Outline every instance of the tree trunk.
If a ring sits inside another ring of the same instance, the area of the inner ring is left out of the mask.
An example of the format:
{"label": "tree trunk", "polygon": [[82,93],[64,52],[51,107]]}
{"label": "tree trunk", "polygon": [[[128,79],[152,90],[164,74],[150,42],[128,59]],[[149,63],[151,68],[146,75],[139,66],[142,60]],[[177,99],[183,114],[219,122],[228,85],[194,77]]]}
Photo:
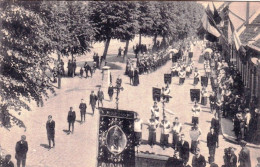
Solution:
{"label": "tree trunk", "polygon": [[155,52],[157,51],[157,33],[154,37],[154,44],[152,48],[152,51]]}
{"label": "tree trunk", "polygon": [[129,40],[126,40],[126,44],[124,54],[123,60],[125,63],[125,60],[127,56],[129,44]]}
{"label": "tree trunk", "polygon": [[141,31],[139,34],[139,47],[141,44]]}
{"label": "tree trunk", "polygon": [[[74,68],[72,68],[72,77],[74,77]],[[73,54],[71,54],[72,58],[72,64],[74,59],[74,58]],[[73,66],[72,65],[72,67],[73,67]]]}
{"label": "tree trunk", "polygon": [[[62,88],[61,87],[61,73],[60,75],[61,69],[58,68],[59,72],[58,70],[58,89]],[[60,57],[61,57],[59,53],[58,54],[58,61],[60,64]]]}
{"label": "tree trunk", "polygon": [[105,44],[105,48],[103,54],[103,60],[106,60],[106,57],[109,46],[111,38],[107,39],[107,40]]}

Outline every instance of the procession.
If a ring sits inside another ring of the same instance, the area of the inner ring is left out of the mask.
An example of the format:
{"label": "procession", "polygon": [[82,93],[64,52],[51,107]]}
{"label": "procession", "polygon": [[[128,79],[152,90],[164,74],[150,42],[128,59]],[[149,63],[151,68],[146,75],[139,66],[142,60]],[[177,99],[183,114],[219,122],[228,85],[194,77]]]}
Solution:
{"label": "procession", "polygon": [[[2,81],[0,113],[0,167],[84,167],[106,167],[143,167],[256,167],[260,166],[260,112],[259,103],[260,55],[257,42],[249,44],[244,41],[250,41],[248,33],[254,33],[254,40],[258,41],[258,28],[252,29],[259,21],[259,4],[251,2],[160,2],[112,2],[108,8],[106,2],[92,2],[88,3],[82,2],[58,2],[53,5],[48,2],[29,3],[3,2],[1,9],[5,14],[0,16],[5,20],[3,33],[6,37],[0,42],[6,53],[3,57],[2,70],[0,74]],[[197,19],[183,23],[174,28],[174,14],[165,20],[163,14],[183,5],[184,16],[190,19]],[[20,35],[16,36],[18,40],[30,42],[31,37],[24,34],[29,31],[27,20],[33,24],[30,34],[36,37],[39,47],[26,45],[18,47],[18,43],[8,46],[15,33],[21,30]],[[251,17],[245,18],[249,26],[239,30],[238,24],[234,19],[237,7],[245,6],[244,13],[255,11]],[[17,28],[15,14],[17,10],[21,20],[25,19],[24,27]],[[33,25],[40,20],[47,24],[40,28]],[[71,22],[63,22],[68,9]],[[140,19],[137,27],[135,20],[137,15],[148,18]],[[165,31],[168,22],[170,18],[173,24]],[[151,14],[153,11],[161,13],[161,17]],[[114,14],[119,8],[121,16]],[[87,16],[85,20],[80,17],[83,13]],[[128,17],[129,24],[125,22],[124,17]],[[53,26],[58,30],[53,34]],[[187,12],[190,7],[194,13]],[[72,23],[74,19],[81,22]],[[101,23],[102,27],[94,27]],[[241,36],[237,36],[236,28]],[[130,30],[133,35],[129,38]],[[35,8],[43,12],[38,13]],[[134,12],[129,15],[128,10]],[[87,36],[92,33],[93,37]],[[77,36],[75,41],[73,35]],[[187,16],[192,13],[192,17]],[[36,52],[42,56],[37,56]]]}

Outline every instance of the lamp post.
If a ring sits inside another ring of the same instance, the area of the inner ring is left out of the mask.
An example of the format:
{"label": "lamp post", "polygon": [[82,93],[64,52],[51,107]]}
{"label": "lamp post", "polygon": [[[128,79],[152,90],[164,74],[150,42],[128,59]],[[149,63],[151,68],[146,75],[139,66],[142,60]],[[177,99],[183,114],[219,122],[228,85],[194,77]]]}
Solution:
{"label": "lamp post", "polygon": [[117,95],[115,99],[116,99],[116,108],[118,111],[119,99],[119,94],[121,89],[123,91],[124,90],[122,86],[121,88],[121,85],[117,85],[114,87],[112,88],[116,90]]}

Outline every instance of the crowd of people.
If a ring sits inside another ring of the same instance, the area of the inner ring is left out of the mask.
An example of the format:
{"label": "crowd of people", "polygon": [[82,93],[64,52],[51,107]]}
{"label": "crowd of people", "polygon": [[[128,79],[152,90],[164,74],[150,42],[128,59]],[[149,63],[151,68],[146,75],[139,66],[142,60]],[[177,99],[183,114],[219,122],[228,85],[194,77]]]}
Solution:
{"label": "crowd of people", "polygon": [[[189,163],[190,153],[194,154],[191,165],[193,167],[201,167],[206,166],[206,161],[213,167],[219,166],[215,162],[215,157],[216,151],[219,146],[220,120],[223,117],[229,117],[234,120],[235,132],[239,130],[239,142],[241,146],[241,150],[237,156],[235,153],[235,148],[230,147],[225,149],[223,158],[224,162],[223,167],[233,167],[238,166],[238,162],[241,167],[247,167],[251,166],[250,153],[249,149],[246,146],[246,142],[242,134],[246,131],[248,134],[250,130],[244,130],[239,123],[235,122],[243,120],[249,128],[252,120],[249,109],[244,107],[245,111],[243,116],[241,104],[245,104],[245,100],[241,100],[242,94],[238,95],[239,99],[235,100],[240,103],[240,105],[234,105],[238,108],[232,111],[231,110],[227,103],[226,96],[238,96],[236,95],[226,89],[232,87],[233,91],[238,93],[241,85],[235,83],[237,80],[236,75],[231,74],[224,77],[226,71],[230,72],[231,71],[226,62],[219,58],[220,54],[215,52],[211,54],[209,53],[203,54],[204,58],[204,71],[203,80],[201,80],[202,88],[200,92],[201,96],[195,100],[194,105],[191,110],[192,112],[192,117],[191,122],[192,126],[189,134],[191,142],[185,141],[185,135],[182,131],[183,127],[178,117],[175,117],[175,121],[171,124],[167,118],[164,109],[159,108],[156,101],[151,108],[151,118],[145,123],[148,127],[149,134],[148,139],[148,143],[152,149],[154,145],[160,145],[163,150],[167,147],[172,147],[174,150],[174,156],[169,158],[165,166],[180,167],[185,167],[190,166]],[[200,105],[206,106],[208,103],[207,98],[209,98],[210,110],[213,115],[213,117],[210,123],[211,125],[206,139],[209,155],[208,159],[201,155],[199,145],[202,132],[199,126],[199,117],[201,110]],[[171,71],[172,77],[179,76],[179,84],[182,85],[186,78],[190,77],[194,68],[192,58],[186,59],[181,56],[178,53],[172,56],[173,64]],[[138,113],[135,122],[135,126],[136,146],[139,147],[142,143],[142,130],[143,120],[139,118]],[[200,80],[200,75],[197,68],[195,66],[193,86],[196,86]],[[156,142],[156,129],[161,128],[160,141]],[[212,92],[207,91],[208,84],[206,79],[211,80]],[[169,144],[169,138],[172,134],[172,142]],[[162,98],[167,102],[164,97],[164,93],[161,94]],[[175,55],[179,56],[178,59],[174,58]],[[163,118],[159,118],[163,112]],[[259,112],[257,108],[255,112]],[[189,49],[187,53],[189,56]],[[239,113],[239,107],[241,111]],[[235,110],[236,112],[232,115]]]}

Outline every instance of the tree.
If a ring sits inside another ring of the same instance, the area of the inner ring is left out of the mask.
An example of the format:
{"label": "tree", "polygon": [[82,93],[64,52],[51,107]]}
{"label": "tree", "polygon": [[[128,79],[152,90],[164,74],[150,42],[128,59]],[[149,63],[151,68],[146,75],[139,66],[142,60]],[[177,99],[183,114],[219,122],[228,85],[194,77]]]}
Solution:
{"label": "tree", "polygon": [[0,94],[1,102],[0,107],[8,109],[12,107],[18,110],[24,108],[30,111],[30,106],[28,105],[32,100],[37,102],[38,106],[43,105],[43,101],[48,98],[50,93],[55,93],[54,88],[49,83],[49,78],[45,73],[45,68],[49,68],[49,63],[51,59],[48,55],[51,51],[49,46],[51,45],[51,40],[47,38],[42,28],[43,26],[43,22],[37,13],[30,9],[30,4],[25,2],[10,3],[2,1],[0,5],[1,19],[0,50],[1,71],[0,76]]}
{"label": "tree", "polygon": [[95,40],[100,42],[105,41],[105,47],[103,55],[103,59],[106,59],[106,57],[109,45],[111,39],[122,39],[129,40],[133,38],[133,35],[135,31],[135,25],[138,26],[135,22],[135,3],[131,2],[126,2],[122,1],[118,2],[108,2],[110,3],[98,1],[100,2],[91,1],[89,4],[88,8],[89,12],[89,20],[92,26],[96,33],[95,36]]}

